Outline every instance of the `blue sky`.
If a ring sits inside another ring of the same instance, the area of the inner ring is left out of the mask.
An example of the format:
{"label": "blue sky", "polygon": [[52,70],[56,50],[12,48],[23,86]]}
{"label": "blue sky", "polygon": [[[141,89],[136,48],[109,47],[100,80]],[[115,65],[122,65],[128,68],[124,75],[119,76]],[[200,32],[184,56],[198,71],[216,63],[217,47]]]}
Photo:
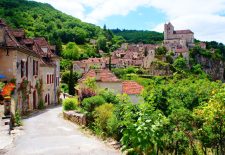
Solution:
{"label": "blue sky", "polygon": [[152,7],[143,7],[145,6],[141,7],[136,10],[132,11],[128,14],[124,16],[116,15],[111,16],[106,18],[98,23],[98,25],[103,26],[105,23],[108,28],[113,29],[117,28],[122,29],[142,30],[150,30],[154,29],[157,25],[166,21],[166,15],[160,11]]}
{"label": "blue sky", "polygon": [[165,22],[170,22],[174,25],[175,29],[191,29],[195,34],[195,38],[204,41],[210,41],[214,40],[216,41],[225,43],[225,0],[34,0],[36,1],[50,4],[57,9],[63,12],[78,18],[86,22],[92,23],[97,25],[102,26],[106,24],[108,28],[132,29],[143,30],[152,30],[156,31],[163,32],[163,26]]}

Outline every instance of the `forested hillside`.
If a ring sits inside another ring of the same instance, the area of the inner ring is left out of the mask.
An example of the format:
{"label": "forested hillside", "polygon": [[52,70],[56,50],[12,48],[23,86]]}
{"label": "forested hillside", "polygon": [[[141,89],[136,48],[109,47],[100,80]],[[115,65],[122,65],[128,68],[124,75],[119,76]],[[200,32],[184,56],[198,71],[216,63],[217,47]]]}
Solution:
{"label": "forested hillside", "polygon": [[116,35],[124,37],[125,40],[130,43],[138,43],[142,42],[140,43],[150,44],[154,44],[161,43],[163,40],[163,34],[158,32],[153,31],[133,30],[127,30],[113,29],[112,32]]}
{"label": "forested hillside", "polygon": [[[110,30],[102,29],[98,26],[91,24],[83,22],[81,20],[65,14],[55,9],[50,5],[36,2],[32,1],[22,0],[0,0],[0,18],[3,18],[11,27],[16,28],[21,28],[25,29],[27,36],[32,37],[43,36],[49,40],[51,44],[56,44],[59,51],[62,49],[62,44],[66,44],[70,42],[74,42],[78,45],[86,45],[76,48],[80,50],[79,52],[86,51],[87,48],[89,53],[80,53],[81,58],[95,56],[97,50],[100,49],[106,52],[113,48],[117,48],[124,39],[115,35],[114,37]],[[96,40],[97,47],[98,49],[91,48],[90,39]]]}

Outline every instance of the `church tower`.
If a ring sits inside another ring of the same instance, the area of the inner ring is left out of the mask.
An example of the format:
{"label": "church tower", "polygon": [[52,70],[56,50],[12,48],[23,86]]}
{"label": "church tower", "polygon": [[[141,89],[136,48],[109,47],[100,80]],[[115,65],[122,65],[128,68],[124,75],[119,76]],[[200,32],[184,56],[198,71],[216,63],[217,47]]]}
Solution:
{"label": "church tower", "polygon": [[164,25],[164,40],[170,39],[170,36],[173,35],[174,31],[174,27],[169,21],[169,23]]}

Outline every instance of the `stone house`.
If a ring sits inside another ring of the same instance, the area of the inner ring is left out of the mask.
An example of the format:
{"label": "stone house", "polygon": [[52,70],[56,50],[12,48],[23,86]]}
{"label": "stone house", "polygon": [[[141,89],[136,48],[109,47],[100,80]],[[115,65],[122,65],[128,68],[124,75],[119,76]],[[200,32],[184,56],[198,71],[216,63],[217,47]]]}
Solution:
{"label": "stone house", "polygon": [[140,103],[144,102],[143,98],[140,95],[141,93],[144,89],[145,88],[137,83],[138,82],[132,81],[123,81],[122,84],[122,92],[123,94],[127,94],[130,98],[130,99],[132,102],[133,103]]}
{"label": "stone house", "polygon": [[73,71],[79,72],[79,73],[83,74],[87,72],[92,68],[101,69],[106,68],[106,63],[107,59],[105,58],[89,58],[89,59],[78,61],[74,61],[73,64]]}
{"label": "stone house", "polygon": [[[49,49],[46,51],[40,43],[36,39],[26,38],[24,30],[20,29],[15,30],[10,28],[0,19],[0,62],[3,62],[0,66],[0,73],[6,76],[5,82],[14,79],[16,80],[16,87],[15,92],[13,98],[12,109],[14,113],[16,108],[23,112],[30,111],[37,108],[39,103],[41,99],[44,100],[44,95],[47,91],[51,91],[52,98],[56,98],[57,94],[54,90],[58,89],[59,79],[59,59],[54,53],[54,51],[50,50],[50,45],[46,44],[45,48]],[[47,73],[51,68],[55,72],[51,72],[53,81],[54,89],[49,90],[45,88],[45,84],[43,84],[42,93],[42,97],[38,92],[37,84],[42,81],[44,82]],[[45,70],[43,66],[47,63],[53,65]],[[49,103],[56,103],[59,101],[56,99]]]}
{"label": "stone house", "polygon": [[[141,98],[140,94],[144,88],[140,85],[137,83],[133,81],[122,81],[115,76],[110,70],[106,69],[91,69],[85,74],[83,76],[78,82],[81,87],[82,87],[82,83],[85,79],[89,78],[93,78],[95,79],[97,84],[99,88],[110,90],[117,94],[127,94],[130,98],[132,103],[139,103],[139,101],[143,101],[142,96]],[[78,91],[79,93],[79,90]]]}

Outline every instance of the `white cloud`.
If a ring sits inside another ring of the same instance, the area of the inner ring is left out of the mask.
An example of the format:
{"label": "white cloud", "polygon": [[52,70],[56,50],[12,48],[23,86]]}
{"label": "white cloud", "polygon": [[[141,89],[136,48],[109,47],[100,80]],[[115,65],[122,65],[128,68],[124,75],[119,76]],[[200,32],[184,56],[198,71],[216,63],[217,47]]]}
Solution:
{"label": "white cloud", "polygon": [[[84,21],[89,22],[96,24],[101,21],[108,17],[113,15],[117,15],[126,16],[130,12],[136,10],[138,7],[145,6],[153,7],[162,11],[166,16],[167,22],[171,21],[175,27],[175,29],[184,29],[188,28],[195,32],[196,39],[207,40],[214,40],[219,41],[225,43],[225,35],[222,34],[225,33],[225,16],[219,15],[225,13],[225,0],[53,0],[36,0],[36,1],[48,3],[52,5],[56,8],[66,13],[79,18]],[[163,26],[164,22],[154,28],[154,30],[162,31]],[[87,7],[91,9],[86,12]],[[147,22],[152,19],[146,19],[146,23]]]}

